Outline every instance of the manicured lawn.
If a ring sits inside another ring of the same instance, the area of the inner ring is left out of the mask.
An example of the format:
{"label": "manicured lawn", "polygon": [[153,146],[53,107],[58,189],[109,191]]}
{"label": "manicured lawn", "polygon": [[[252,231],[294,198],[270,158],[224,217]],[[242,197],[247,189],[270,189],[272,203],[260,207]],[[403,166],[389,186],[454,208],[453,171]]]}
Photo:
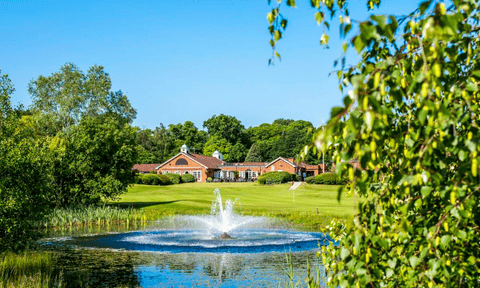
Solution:
{"label": "manicured lawn", "polygon": [[258,215],[284,218],[301,225],[312,228],[319,228],[329,224],[332,218],[349,219],[354,213],[355,199],[343,197],[341,203],[337,201],[337,186],[304,184],[295,190],[295,201],[293,201],[293,193],[289,190],[290,184],[272,185],[260,185],[253,183],[190,183],[184,184],[165,186],[133,185],[127,193],[122,195],[120,201],[110,202],[115,205],[126,206],[132,206],[145,209],[148,219],[155,220],[163,216],[179,214],[209,214],[214,196],[213,192],[215,188],[220,188],[223,200],[227,198],[239,200],[237,212],[246,215]]}

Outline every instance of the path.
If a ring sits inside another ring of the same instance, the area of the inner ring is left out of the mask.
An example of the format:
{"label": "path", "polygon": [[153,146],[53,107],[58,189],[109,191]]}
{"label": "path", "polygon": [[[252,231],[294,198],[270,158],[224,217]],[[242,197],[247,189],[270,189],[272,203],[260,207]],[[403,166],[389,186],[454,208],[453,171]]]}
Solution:
{"label": "path", "polygon": [[303,182],[294,182],[294,184],[288,189],[290,190],[294,190],[300,186],[300,184],[301,186]]}

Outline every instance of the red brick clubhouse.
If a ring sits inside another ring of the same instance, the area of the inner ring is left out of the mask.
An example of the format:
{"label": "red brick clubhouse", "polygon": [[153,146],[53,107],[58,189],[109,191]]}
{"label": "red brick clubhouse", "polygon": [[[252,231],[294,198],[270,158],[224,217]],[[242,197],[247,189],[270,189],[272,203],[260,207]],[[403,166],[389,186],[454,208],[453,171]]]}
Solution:
{"label": "red brick clubhouse", "polygon": [[[153,170],[157,170],[158,174],[172,173],[181,175],[186,174],[191,174],[196,178],[197,182],[206,182],[209,177],[213,179],[224,179],[233,180],[237,170],[238,178],[242,181],[247,181],[255,179],[261,174],[272,171],[285,171],[299,175],[302,178],[308,176],[313,176],[323,172],[323,165],[308,165],[304,163],[298,163],[292,158],[286,158],[280,157],[269,163],[261,162],[228,163],[223,160],[223,156],[220,152],[215,151],[212,156],[208,156],[191,153],[186,145],[182,145],[180,153],[176,155],[160,165],[156,164],[149,164],[156,166]],[[146,164],[137,164],[132,168],[140,171],[140,167]]]}

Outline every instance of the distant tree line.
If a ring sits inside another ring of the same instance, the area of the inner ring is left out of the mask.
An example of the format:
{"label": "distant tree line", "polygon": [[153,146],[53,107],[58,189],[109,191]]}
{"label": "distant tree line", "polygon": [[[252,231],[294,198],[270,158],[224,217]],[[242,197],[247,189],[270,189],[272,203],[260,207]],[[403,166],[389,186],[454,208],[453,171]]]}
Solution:
{"label": "distant tree line", "polygon": [[[162,124],[154,129],[143,129],[137,128],[137,140],[139,155],[138,161],[143,164],[156,163],[162,163],[175,155],[180,151],[180,147],[184,144],[190,147],[191,152],[211,156],[216,149],[222,153],[225,161],[232,162],[268,162],[280,157],[296,157],[306,145],[310,143],[313,135],[320,128],[316,128],[308,121],[279,118],[272,123],[265,123],[255,127],[246,128],[236,117],[221,114],[215,115],[203,122],[203,127],[206,131],[200,130],[190,121],[177,124],[169,124],[167,128]],[[319,164],[322,160],[308,153],[305,162],[309,164]],[[330,158],[326,157],[326,162],[331,163]]]}

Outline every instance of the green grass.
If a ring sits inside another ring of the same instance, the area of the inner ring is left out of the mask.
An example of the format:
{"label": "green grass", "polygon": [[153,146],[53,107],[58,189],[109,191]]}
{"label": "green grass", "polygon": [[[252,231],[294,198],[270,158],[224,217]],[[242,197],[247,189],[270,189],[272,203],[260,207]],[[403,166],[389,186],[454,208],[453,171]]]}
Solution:
{"label": "green grass", "polygon": [[319,228],[328,225],[333,218],[342,219],[349,219],[354,215],[355,198],[345,198],[339,203],[337,199],[337,192],[338,186],[304,184],[295,190],[295,198],[293,192],[289,190],[290,184],[268,185],[259,185],[255,183],[187,183],[178,185],[162,186],[135,185],[129,188],[129,192],[123,195],[119,201],[112,202],[109,204],[121,207],[127,207],[144,208],[148,220],[155,220],[163,216],[185,214],[209,214],[214,196],[213,192],[215,188],[220,188],[223,200],[229,198],[233,200],[238,198],[240,202],[237,206],[239,213],[247,215],[278,217],[288,220],[296,224],[311,228]]}

